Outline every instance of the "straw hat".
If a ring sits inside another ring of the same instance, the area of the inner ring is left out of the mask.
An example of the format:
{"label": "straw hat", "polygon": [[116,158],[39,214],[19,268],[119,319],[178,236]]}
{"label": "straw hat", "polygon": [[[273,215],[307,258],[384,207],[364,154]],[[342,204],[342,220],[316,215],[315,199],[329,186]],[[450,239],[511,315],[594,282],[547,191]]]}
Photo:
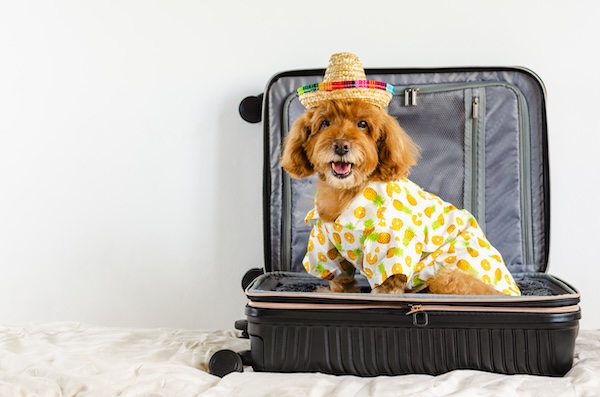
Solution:
{"label": "straw hat", "polygon": [[332,55],[325,73],[323,82],[309,85],[301,87],[297,90],[300,102],[308,109],[317,105],[322,101],[327,100],[361,100],[372,104],[382,109],[387,107],[392,98],[395,89],[392,85],[373,80],[367,80],[365,72],[358,56],[350,53],[339,53]]}

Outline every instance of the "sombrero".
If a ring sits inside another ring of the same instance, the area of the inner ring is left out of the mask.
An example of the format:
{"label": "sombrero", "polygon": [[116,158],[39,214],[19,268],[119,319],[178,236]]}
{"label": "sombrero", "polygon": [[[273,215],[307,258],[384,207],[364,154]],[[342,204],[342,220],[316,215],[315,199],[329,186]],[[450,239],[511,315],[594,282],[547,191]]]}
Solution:
{"label": "sombrero", "polygon": [[372,104],[382,109],[387,107],[396,89],[390,84],[373,80],[367,80],[365,72],[358,56],[351,53],[338,53],[331,56],[329,63],[324,76],[323,82],[309,85],[298,88],[297,92],[301,103],[308,109],[317,105],[322,101],[327,100],[361,100]]}

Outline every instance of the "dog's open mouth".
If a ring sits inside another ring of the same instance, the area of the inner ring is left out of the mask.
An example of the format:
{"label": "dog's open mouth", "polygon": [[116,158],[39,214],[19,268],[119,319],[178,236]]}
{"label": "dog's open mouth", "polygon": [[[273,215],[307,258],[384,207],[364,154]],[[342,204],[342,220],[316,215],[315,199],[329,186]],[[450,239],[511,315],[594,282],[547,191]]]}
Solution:
{"label": "dog's open mouth", "polygon": [[332,171],[333,175],[338,178],[341,179],[345,178],[351,175],[352,171],[352,167],[353,165],[352,163],[342,162],[333,162],[331,163]]}

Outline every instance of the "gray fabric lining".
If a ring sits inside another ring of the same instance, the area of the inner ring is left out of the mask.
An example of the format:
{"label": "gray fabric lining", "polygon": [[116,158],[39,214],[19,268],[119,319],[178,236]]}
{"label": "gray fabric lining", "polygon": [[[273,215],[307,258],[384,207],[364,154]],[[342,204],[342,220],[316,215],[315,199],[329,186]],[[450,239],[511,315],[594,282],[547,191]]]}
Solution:
{"label": "gray fabric lining", "polygon": [[491,243],[499,249],[507,263],[515,265],[523,264],[521,241],[522,232],[521,227],[519,143],[518,103],[516,97],[512,91],[497,87],[489,87],[486,91],[490,98],[487,102],[486,169],[486,221],[488,225],[486,234]]}
{"label": "gray fabric lining", "polygon": [[[543,137],[543,94],[534,78],[518,71],[477,72],[393,74],[374,74],[367,77],[388,82],[400,88],[388,108],[388,112],[398,118],[402,126],[422,148],[422,157],[410,175],[410,179],[458,206],[473,210],[489,239],[502,253],[512,272],[544,271],[546,267],[545,204],[543,153],[541,149]],[[304,223],[304,217],[313,204],[315,177],[295,181],[283,173],[279,165],[281,142],[292,123],[304,110],[295,95],[296,87],[322,80],[320,74],[312,76],[291,76],[279,78],[268,86],[268,123],[270,186],[270,244],[271,270],[289,270],[303,272],[301,261],[304,255],[310,227]],[[523,122],[531,132],[530,143],[531,151],[523,155],[528,159],[531,218],[528,222],[523,221],[520,143]],[[530,228],[533,247],[533,261],[525,263],[522,244],[523,223]],[[402,87],[426,87],[419,91],[417,106],[405,107]],[[519,101],[514,89],[522,93],[529,114],[525,120],[519,118]],[[469,104],[473,96],[479,96],[479,118],[473,122]],[[469,134],[476,134],[477,157],[472,160]],[[434,88],[433,83],[446,85]],[[472,197],[479,206],[473,206]]]}
{"label": "gray fabric lining", "polygon": [[[304,276],[296,277],[285,273],[281,274],[272,274],[263,276],[262,282],[256,283],[250,290],[254,292],[268,291],[300,293],[301,292],[314,292],[318,289],[327,289],[329,285],[327,281],[311,276]],[[559,280],[547,275],[522,273],[524,274],[515,274],[514,278],[520,289],[523,296],[553,296],[569,294],[574,294],[576,291],[565,285]],[[358,286],[360,293],[370,293],[371,289],[367,281],[364,277],[360,276],[357,279]]]}

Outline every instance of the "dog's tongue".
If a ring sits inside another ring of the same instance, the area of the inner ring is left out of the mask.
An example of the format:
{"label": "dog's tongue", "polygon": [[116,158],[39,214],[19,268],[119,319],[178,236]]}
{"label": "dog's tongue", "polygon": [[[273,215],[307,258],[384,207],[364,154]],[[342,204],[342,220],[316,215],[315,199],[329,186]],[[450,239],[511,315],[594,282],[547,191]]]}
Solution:
{"label": "dog's tongue", "polygon": [[332,162],[332,167],[336,174],[340,174],[341,175],[346,174],[350,171],[351,167],[351,163],[339,162]]}

